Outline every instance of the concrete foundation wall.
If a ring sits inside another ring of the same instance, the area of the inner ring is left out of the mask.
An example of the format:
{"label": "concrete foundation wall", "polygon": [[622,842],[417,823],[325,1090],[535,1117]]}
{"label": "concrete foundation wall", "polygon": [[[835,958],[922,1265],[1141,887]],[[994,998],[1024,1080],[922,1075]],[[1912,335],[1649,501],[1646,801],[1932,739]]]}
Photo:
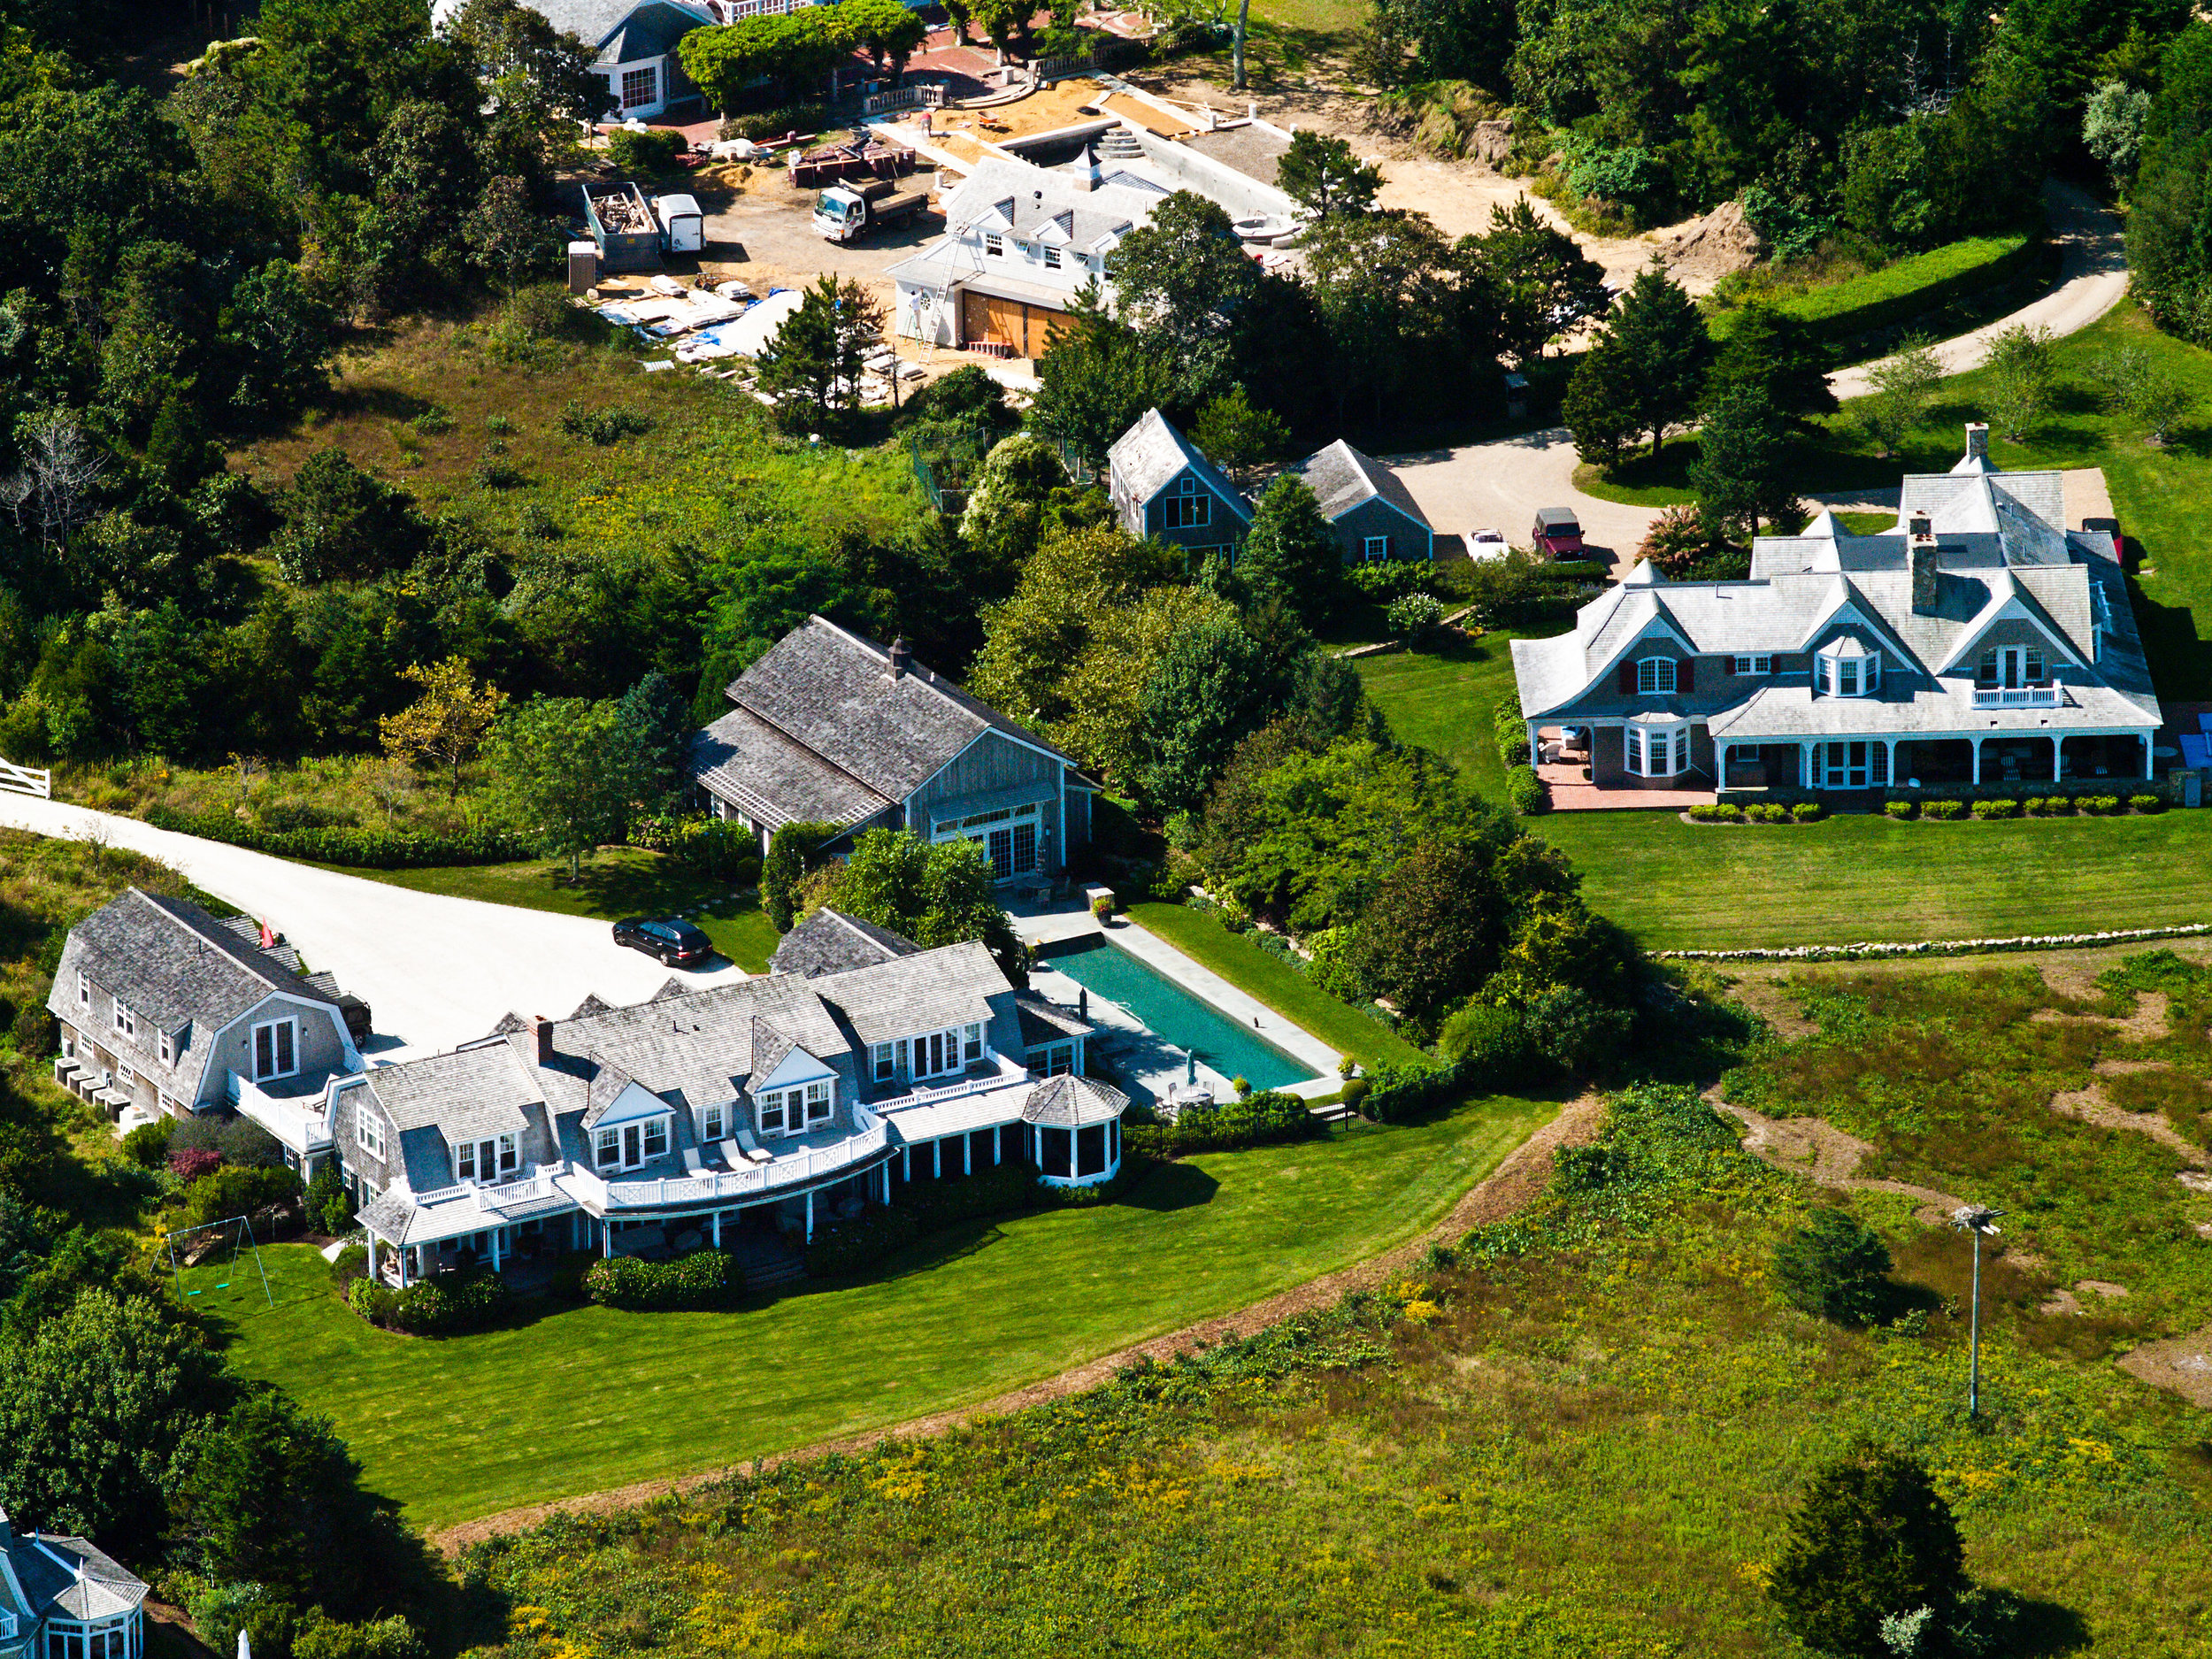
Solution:
{"label": "concrete foundation wall", "polygon": [[1170,183],[1204,196],[1222,204],[1234,219],[1271,215],[1288,218],[1295,211],[1295,204],[1283,191],[1263,184],[1187,146],[1132,127],[1131,130],[1155,169]]}

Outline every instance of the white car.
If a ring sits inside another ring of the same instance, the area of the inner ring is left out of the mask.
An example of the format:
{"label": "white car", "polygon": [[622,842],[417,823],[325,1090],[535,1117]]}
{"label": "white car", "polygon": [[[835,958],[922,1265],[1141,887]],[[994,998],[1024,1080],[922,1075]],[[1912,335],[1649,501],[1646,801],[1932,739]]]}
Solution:
{"label": "white car", "polygon": [[1471,560],[1502,559],[1511,551],[1509,543],[1502,532],[1494,528],[1481,528],[1466,533],[1464,539]]}

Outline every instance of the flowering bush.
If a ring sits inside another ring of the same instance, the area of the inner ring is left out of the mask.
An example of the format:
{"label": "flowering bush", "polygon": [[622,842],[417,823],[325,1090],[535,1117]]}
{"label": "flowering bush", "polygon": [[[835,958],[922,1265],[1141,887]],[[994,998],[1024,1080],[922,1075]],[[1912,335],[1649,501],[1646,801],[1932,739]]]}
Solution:
{"label": "flowering bush", "polygon": [[220,1153],[210,1148],[194,1148],[172,1152],[167,1159],[170,1171],[188,1185],[211,1173],[221,1165]]}

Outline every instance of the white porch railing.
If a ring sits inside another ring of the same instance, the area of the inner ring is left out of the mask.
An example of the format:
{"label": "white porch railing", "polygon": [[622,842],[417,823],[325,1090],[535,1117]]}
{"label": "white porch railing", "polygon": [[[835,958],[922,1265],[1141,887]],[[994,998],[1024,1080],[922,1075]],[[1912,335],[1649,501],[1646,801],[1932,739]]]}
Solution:
{"label": "white porch railing", "polygon": [[1975,688],[1973,702],[1976,708],[2032,707],[2058,707],[2064,700],[2062,688],[2055,686],[2019,687]]}
{"label": "white porch railing", "polygon": [[858,1133],[833,1145],[777,1156],[771,1164],[737,1171],[633,1180],[609,1180],[580,1165],[568,1166],[559,1184],[596,1205],[603,1213],[626,1209],[650,1209],[678,1204],[707,1203],[759,1195],[789,1187],[803,1186],[872,1159],[889,1146],[889,1127],[873,1118]]}
{"label": "white porch railing", "polygon": [[920,108],[937,110],[945,106],[946,87],[941,83],[931,82],[915,84],[870,95],[862,101],[864,116]]}
{"label": "white porch railing", "polygon": [[25,794],[49,800],[51,796],[51,770],[19,766],[0,758],[0,791]]}
{"label": "white porch railing", "polygon": [[1005,1070],[983,1078],[963,1079],[950,1084],[935,1087],[914,1089],[902,1096],[872,1102],[872,1110],[878,1112],[894,1111],[911,1107],[938,1103],[972,1094],[1009,1087],[1029,1080],[1026,1069],[1016,1071]]}

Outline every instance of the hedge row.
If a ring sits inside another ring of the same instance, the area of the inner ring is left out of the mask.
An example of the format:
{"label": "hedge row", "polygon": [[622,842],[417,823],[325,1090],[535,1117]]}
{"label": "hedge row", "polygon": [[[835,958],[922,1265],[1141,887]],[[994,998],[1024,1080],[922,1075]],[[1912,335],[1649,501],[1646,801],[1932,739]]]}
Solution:
{"label": "hedge row", "polygon": [[346,1290],[350,1309],[371,1324],[419,1335],[444,1335],[481,1329],[495,1322],[506,1311],[512,1294],[499,1276],[487,1272],[442,1275],[397,1290],[365,1277],[352,1279]]}
{"label": "hedge row", "polygon": [[600,1305],[631,1310],[701,1310],[726,1307],[741,1294],[745,1284],[741,1268],[719,1250],[703,1249],[664,1262],[649,1262],[636,1256],[603,1257],[584,1271],[582,1287],[586,1299]]}
{"label": "hedge row", "polygon": [[356,868],[385,869],[508,863],[531,857],[536,849],[526,838],[508,831],[487,828],[445,835],[342,826],[280,830],[262,829],[225,812],[184,814],[157,805],[146,810],[146,821],[157,827],[288,858]]}
{"label": "hedge row", "polygon": [[1955,799],[1894,800],[1885,803],[1885,815],[1900,821],[1918,818],[1939,821],[1955,821],[1969,816],[1981,821],[2009,819],[2023,817],[2058,817],[2076,815],[2112,816],[2124,811],[2150,814],[2164,811],[2167,803],[2163,797],[2154,794],[2137,794],[2124,797],[2114,795],[2036,797],[2024,799],[1989,798],[1966,802]]}
{"label": "hedge row", "polygon": [[1303,1139],[1317,1133],[1317,1122],[1304,1100],[1283,1092],[1267,1091],[1209,1107],[1185,1104],[1174,1123],[1124,1124],[1125,1152],[1166,1157],[1200,1152],[1233,1149]]}
{"label": "hedge row", "polygon": [[1728,803],[1704,803],[1689,807],[1687,816],[1695,823],[1748,823],[1761,825],[1817,822],[1826,816],[1826,808],[1817,802],[1801,802],[1788,807],[1777,803],[1755,803],[1740,807]]}
{"label": "hedge row", "polygon": [[[1776,309],[1804,323],[1822,340],[1839,343],[1939,309],[1960,298],[2007,282],[2032,265],[2044,246],[2040,234],[1970,238],[1897,261],[1875,271],[1780,301]],[[1736,312],[1724,312],[1711,319],[1710,331],[1717,341],[1725,341],[1735,326]]]}

